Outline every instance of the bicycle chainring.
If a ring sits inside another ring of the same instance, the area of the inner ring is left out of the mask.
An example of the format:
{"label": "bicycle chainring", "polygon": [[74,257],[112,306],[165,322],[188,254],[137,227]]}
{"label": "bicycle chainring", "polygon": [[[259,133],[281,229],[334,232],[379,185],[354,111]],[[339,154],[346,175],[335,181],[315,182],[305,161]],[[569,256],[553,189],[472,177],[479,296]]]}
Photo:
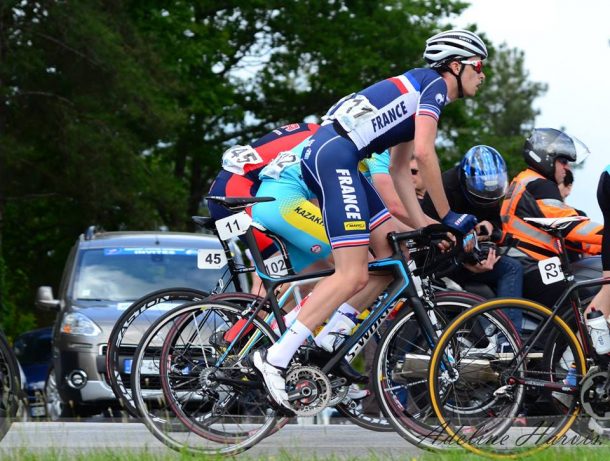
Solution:
{"label": "bicycle chainring", "polygon": [[581,392],[580,397],[583,410],[590,416],[596,420],[606,421],[610,420],[610,394],[606,388],[606,384],[608,379],[608,372],[600,371],[598,367],[592,367],[583,380],[581,386]]}
{"label": "bicycle chainring", "polygon": [[333,394],[330,380],[318,367],[310,366],[297,366],[290,369],[286,377],[286,385],[290,404],[292,409],[296,416],[313,416],[317,414],[327,407],[331,400]]}

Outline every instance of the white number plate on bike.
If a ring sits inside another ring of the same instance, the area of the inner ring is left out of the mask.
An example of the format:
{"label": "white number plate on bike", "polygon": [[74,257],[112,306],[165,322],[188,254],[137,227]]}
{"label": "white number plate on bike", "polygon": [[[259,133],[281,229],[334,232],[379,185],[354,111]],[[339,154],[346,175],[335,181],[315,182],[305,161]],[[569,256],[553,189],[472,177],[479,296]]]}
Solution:
{"label": "white number plate on bike", "polygon": [[198,249],[197,256],[197,265],[198,269],[219,269],[223,267],[227,264],[227,260],[223,250],[218,250]]}
{"label": "white number plate on bike", "polygon": [[222,240],[228,240],[232,238],[246,233],[252,222],[252,218],[244,211],[218,220],[217,220],[215,224],[218,231],[219,237]]}
{"label": "white number plate on bike", "polygon": [[287,275],[288,272],[286,263],[281,254],[277,256],[273,257],[264,260],[265,266],[269,274],[273,277],[279,277]]}
{"label": "white number plate on bike", "polygon": [[538,266],[542,281],[545,285],[549,285],[557,282],[565,280],[565,276],[562,270],[560,258],[558,257],[554,257],[539,261]]}
{"label": "white number plate on bike", "polygon": [[[143,360],[140,369],[140,373],[143,375],[159,375],[159,368],[157,364],[154,360]],[[124,364],[124,373],[130,374],[132,370],[132,365],[133,359],[125,359]]]}

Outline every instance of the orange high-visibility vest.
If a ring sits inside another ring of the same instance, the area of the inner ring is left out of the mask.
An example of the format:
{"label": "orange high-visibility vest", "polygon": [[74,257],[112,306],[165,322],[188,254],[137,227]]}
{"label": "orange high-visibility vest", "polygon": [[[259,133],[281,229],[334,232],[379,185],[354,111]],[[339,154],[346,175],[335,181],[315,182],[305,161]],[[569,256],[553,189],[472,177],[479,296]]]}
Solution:
{"label": "orange high-visibility vest", "polygon": [[[534,225],[527,222],[522,218],[531,217],[556,217],[579,216],[578,211],[560,200],[543,197],[536,197],[526,189],[529,183],[538,180],[548,180],[538,173],[530,169],[526,169],[514,178],[509,187],[502,206],[501,215],[504,237],[504,241],[511,237],[517,240],[515,247],[535,260],[540,260],[555,256],[560,253],[559,240]],[[566,243],[572,242],[581,244],[578,251],[589,254],[596,254],[600,253],[603,230],[603,225],[590,221],[584,221],[575,225],[566,235]]]}

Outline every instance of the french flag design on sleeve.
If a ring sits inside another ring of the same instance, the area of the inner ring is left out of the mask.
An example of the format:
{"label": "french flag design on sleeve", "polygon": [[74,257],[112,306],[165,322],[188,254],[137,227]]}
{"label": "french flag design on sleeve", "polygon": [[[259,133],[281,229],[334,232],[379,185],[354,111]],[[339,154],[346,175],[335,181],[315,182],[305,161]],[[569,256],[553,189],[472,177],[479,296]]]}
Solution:
{"label": "french flag design on sleeve", "polygon": [[444,87],[439,85],[443,80],[440,76],[428,84],[421,92],[416,112],[417,115],[423,115],[432,117],[437,121],[439,120],[441,111],[446,102],[446,91]]}

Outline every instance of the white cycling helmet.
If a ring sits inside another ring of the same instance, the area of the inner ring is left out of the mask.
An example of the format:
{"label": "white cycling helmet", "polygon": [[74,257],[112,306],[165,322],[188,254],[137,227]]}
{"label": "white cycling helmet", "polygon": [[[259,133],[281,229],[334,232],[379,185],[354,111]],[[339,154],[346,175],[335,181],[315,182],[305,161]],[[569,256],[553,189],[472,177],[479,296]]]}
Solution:
{"label": "white cycling helmet", "polygon": [[426,41],[426,47],[423,56],[427,63],[434,68],[440,67],[447,62],[456,58],[466,58],[474,56],[480,56],[483,60],[489,56],[484,42],[475,34],[469,31],[460,29],[451,30],[444,31],[433,36]]}

